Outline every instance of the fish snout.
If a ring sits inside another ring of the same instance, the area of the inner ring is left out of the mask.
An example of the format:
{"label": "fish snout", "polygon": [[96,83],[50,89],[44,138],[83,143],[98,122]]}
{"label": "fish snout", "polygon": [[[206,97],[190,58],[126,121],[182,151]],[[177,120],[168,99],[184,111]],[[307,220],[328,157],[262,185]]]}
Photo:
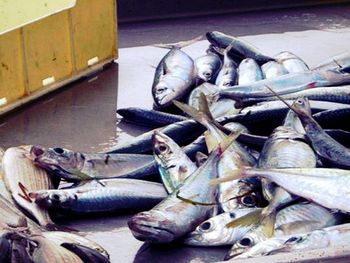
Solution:
{"label": "fish snout", "polygon": [[137,214],[131,218],[128,222],[128,226],[135,238],[141,241],[147,241],[153,243],[165,243],[172,242],[175,238],[175,237],[171,230],[167,227],[172,223],[161,214],[154,211],[149,211],[147,212],[142,212]]}

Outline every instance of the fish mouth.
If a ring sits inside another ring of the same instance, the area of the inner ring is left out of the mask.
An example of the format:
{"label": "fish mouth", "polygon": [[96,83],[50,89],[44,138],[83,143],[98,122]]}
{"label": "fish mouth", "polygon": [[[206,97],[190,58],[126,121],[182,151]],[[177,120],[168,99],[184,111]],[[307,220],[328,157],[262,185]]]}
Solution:
{"label": "fish mouth", "polygon": [[172,242],[175,238],[174,233],[170,230],[164,227],[160,226],[163,223],[170,222],[161,215],[157,213],[147,212],[142,212],[132,217],[128,222],[128,226],[135,238],[141,241],[147,241],[153,243],[167,243]]}
{"label": "fish mouth", "polygon": [[241,255],[245,252],[246,252],[246,249],[242,249],[238,248],[237,249],[231,250],[225,255],[224,259],[225,261],[227,260],[231,260],[229,259],[235,258]]}
{"label": "fish mouth", "polygon": [[183,243],[187,245],[200,246],[206,246],[210,244],[210,242],[205,242],[205,241],[201,235],[197,233],[193,232],[188,234],[184,237]]}

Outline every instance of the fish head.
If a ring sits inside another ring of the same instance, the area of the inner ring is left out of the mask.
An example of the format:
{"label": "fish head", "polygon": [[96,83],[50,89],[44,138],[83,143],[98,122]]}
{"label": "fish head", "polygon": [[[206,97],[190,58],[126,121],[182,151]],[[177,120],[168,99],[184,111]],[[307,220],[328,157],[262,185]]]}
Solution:
{"label": "fish head", "polygon": [[151,211],[143,212],[139,213],[132,217],[128,222],[128,226],[135,238],[141,241],[148,241],[154,243],[168,243],[174,241],[176,237],[173,231],[175,222],[167,217],[167,215],[157,210],[149,210]]}
{"label": "fish head", "polygon": [[303,97],[300,97],[295,100],[292,105],[293,110],[299,115],[297,116],[304,116],[306,117],[311,116],[311,109],[310,104],[308,99]]}
{"label": "fish head", "polygon": [[234,258],[237,256],[246,252],[261,241],[265,239],[264,235],[260,229],[259,226],[258,228],[254,228],[246,234],[234,244],[230,250],[225,257],[226,261],[228,259]]}
{"label": "fish head", "polygon": [[63,177],[67,174],[71,174],[71,171],[76,171],[82,169],[85,158],[83,154],[78,152],[74,152],[67,149],[57,147],[55,148],[44,148],[37,146],[32,146],[30,153],[30,157],[34,162],[38,166],[50,172],[58,175]]}
{"label": "fish head", "polygon": [[172,141],[168,136],[163,133],[159,131],[155,131],[152,136],[153,147],[154,155],[162,161],[164,162],[169,160],[170,157],[173,152],[172,147]]}
{"label": "fish head", "polygon": [[170,105],[171,105],[172,101],[179,98],[179,96],[181,96],[183,92],[183,88],[188,86],[191,83],[186,83],[186,81],[178,77],[174,76],[169,76],[165,77],[161,80],[153,87],[152,91],[154,99],[155,102],[157,106],[162,107],[166,107]]}
{"label": "fish head", "polygon": [[195,228],[196,229],[187,235],[184,240],[184,243],[188,245],[201,246],[208,246],[220,244],[225,240],[225,223],[222,222],[228,221],[223,218],[228,216],[225,214],[221,214],[211,218],[203,222]]}
{"label": "fish head", "polygon": [[268,255],[272,254],[272,251],[277,250],[282,246],[285,240],[285,238],[271,238],[266,240],[256,244],[256,245],[248,249],[243,253],[238,254],[234,254],[234,251],[228,253],[226,257],[229,259],[233,258],[236,259],[242,259],[256,257]]}
{"label": "fish head", "polygon": [[283,243],[282,241],[279,246],[272,249],[267,253],[270,255],[280,253],[304,250],[309,250],[328,246],[328,238],[324,237],[327,235],[325,231],[321,230],[317,230],[307,234],[295,235],[288,236],[287,241],[286,239]]}
{"label": "fish head", "polygon": [[49,208],[69,208],[70,203],[74,200],[76,199],[74,193],[68,192],[70,191],[58,190],[43,190],[41,191],[40,191],[29,193],[30,198],[34,199],[35,203],[37,203],[40,207]]}

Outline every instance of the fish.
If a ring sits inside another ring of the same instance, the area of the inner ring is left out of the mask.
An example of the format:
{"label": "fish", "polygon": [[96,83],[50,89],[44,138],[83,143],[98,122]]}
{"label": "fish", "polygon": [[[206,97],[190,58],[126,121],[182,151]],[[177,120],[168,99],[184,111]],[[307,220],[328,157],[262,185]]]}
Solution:
{"label": "fish", "polygon": [[78,257],[77,255],[42,236],[38,235],[29,237],[31,241],[36,243],[37,247],[34,249],[32,257],[33,262],[48,263],[83,263],[83,260]]}
{"label": "fish", "polygon": [[239,224],[235,227],[230,227],[226,225],[235,219],[238,219],[247,214],[256,212],[261,210],[261,208],[242,208],[240,209],[236,209],[230,212],[225,212],[210,218],[203,222],[193,231],[186,236],[183,242],[187,245],[196,246],[218,246],[231,245],[237,241],[255,225],[253,224]]}
{"label": "fish", "polygon": [[43,208],[53,208],[78,214],[95,213],[118,211],[136,210],[143,211],[151,208],[168,196],[162,184],[134,179],[121,179],[98,180],[100,182],[93,182],[85,184],[79,187],[70,188],[66,189],[34,191],[29,193],[30,198],[38,205]]}
{"label": "fish", "polygon": [[[342,86],[323,87],[319,87],[316,89],[308,89],[284,95],[280,95],[281,98],[285,100],[294,100],[300,97],[308,98],[309,100],[322,101],[326,101],[338,103],[350,104],[350,85],[344,85]],[[279,98],[275,96],[268,96],[270,97],[252,98],[243,98],[238,101],[240,107],[265,101],[279,100]]]}
{"label": "fish", "polygon": [[108,254],[107,250],[97,243],[80,235],[71,232],[53,231],[43,231],[45,232],[41,232],[41,235],[58,245],[61,245],[66,242],[85,246],[96,251],[108,259],[110,258],[109,254]]}
{"label": "fish", "polygon": [[306,132],[306,135],[310,141],[313,148],[324,164],[336,167],[348,169],[350,168],[350,149],[349,149],[342,145],[325,132],[319,124],[312,118],[311,111],[309,101],[305,98],[299,98],[293,103],[292,108],[296,113],[299,117],[303,125]]}
{"label": "fish", "polygon": [[327,208],[346,212],[350,211],[348,190],[350,183],[350,171],[341,169],[329,168],[296,168],[274,169],[259,169],[253,168],[245,169],[241,168],[241,170],[231,171],[232,175],[228,176],[224,179],[220,179],[212,180],[211,184],[215,184],[239,178],[254,177],[262,177],[274,182],[289,192],[296,195],[312,201]]}
{"label": "fish", "polygon": [[3,159],[4,181],[7,188],[15,202],[19,207],[29,214],[42,226],[49,229],[55,229],[56,227],[46,210],[41,208],[29,198],[28,193],[32,191],[36,191],[46,189],[54,189],[53,183],[49,175],[42,169],[34,165],[31,160],[27,157],[29,154],[29,147],[13,147],[7,149],[4,155]]}
{"label": "fish", "polygon": [[316,230],[305,234],[289,235],[271,238],[259,243],[251,248],[246,252],[234,258],[237,259],[242,259],[261,256],[278,254],[279,253],[294,252],[326,248],[333,247],[344,246],[348,245],[350,236],[350,224],[347,223]]}
{"label": "fish", "polygon": [[38,146],[32,146],[30,152],[30,158],[33,160],[35,165],[44,169],[51,174],[64,179],[67,181],[80,181],[98,179],[114,178],[137,171],[140,168],[154,160],[153,155],[131,154],[88,154],[57,147],[53,148],[46,148]]}
{"label": "fish", "polygon": [[283,66],[287,71],[289,73],[296,73],[306,71],[310,70],[309,69],[308,65],[299,57],[293,53],[288,51],[285,51],[278,53],[275,57],[276,60],[283,65]]}
{"label": "fish", "polygon": [[288,72],[285,67],[281,63],[274,61],[269,61],[261,66],[261,70],[265,79],[268,79],[283,75],[288,74]]}
{"label": "fish", "polygon": [[134,123],[140,125],[154,128],[158,128],[172,123],[181,121],[186,120],[186,117],[179,115],[163,112],[151,109],[152,110],[142,108],[134,107],[130,107],[126,108],[121,108],[117,110],[117,114],[123,117],[123,121]]}
{"label": "fish", "polygon": [[[228,99],[225,99],[211,103],[209,101],[209,105],[210,111],[213,116],[213,117],[218,118],[225,115],[229,115],[234,114],[240,112],[238,111],[240,110],[235,108],[235,101]],[[215,85],[208,83],[204,83],[199,86],[192,90],[192,91],[189,96],[188,101],[188,105],[189,105],[197,109],[199,109],[200,99],[200,94],[203,93],[206,95],[214,94],[213,93],[220,90],[221,88]]]}
{"label": "fish", "polygon": [[260,64],[263,64],[269,61],[276,60],[269,56],[265,55],[255,47],[249,43],[233,36],[227,35],[223,33],[216,31],[206,33],[207,40],[213,45],[220,48],[227,48],[230,44],[232,47],[230,50],[229,55],[238,58],[242,60],[245,58],[251,58],[255,60]]}
{"label": "fish", "polygon": [[[187,144],[191,142],[204,132],[204,129],[200,128],[202,127],[192,120],[186,119],[186,120],[178,122],[159,128],[161,132],[172,138],[175,142],[182,146]],[[127,141],[127,142],[119,144],[101,153],[113,154],[118,153],[135,153],[139,154],[152,152],[153,149],[152,138],[154,131],[155,130],[151,130]]]}
{"label": "fish", "polygon": [[332,57],[324,61],[323,61],[315,67],[314,66],[313,70],[326,70],[331,69],[348,68],[350,65],[350,54],[349,52],[345,52],[338,55]]}
{"label": "fish", "polygon": [[108,258],[99,253],[95,250],[80,244],[68,243],[62,243],[61,246],[79,256],[80,259],[85,263],[108,263],[110,262]]}
{"label": "fish", "polygon": [[193,59],[179,48],[174,47],[164,56],[158,65],[156,69],[152,86],[152,94],[156,108],[164,108],[172,104],[173,100],[182,98],[190,89],[192,84],[194,83],[195,75],[195,67]]}
{"label": "fish", "polygon": [[[346,72],[338,70],[314,71],[307,71],[296,73],[292,73],[269,79],[264,79],[250,84],[233,86],[220,91],[212,95],[212,100],[216,100],[226,98],[236,99],[247,98],[247,97],[252,98],[268,97],[276,94],[283,95],[308,89],[316,88],[318,87],[333,86],[350,83],[350,74]],[[273,89],[274,93],[273,94],[269,88]]]}
{"label": "fish", "polygon": [[214,82],[219,71],[222,65],[222,63],[220,57],[216,54],[212,52],[208,52],[207,54],[199,57],[194,60],[195,69],[197,76],[197,78],[201,80],[201,81],[213,83]]}
{"label": "fish", "polygon": [[230,45],[223,51],[223,64],[221,68],[215,81],[215,85],[216,85],[220,88],[225,88],[231,86],[236,85],[237,81],[238,74],[237,73],[237,69],[238,65],[235,60],[231,58],[228,54],[233,47],[234,46]]}
{"label": "fish", "polygon": [[[219,143],[225,140],[226,136],[217,126],[216,122],[211,115],[204,93],[201,96],[201,110],[199,111],[187,105],[178,102],[174,102],[175,105],[191,116],[197,121],[207,128],[206,142],[209,152]],[[239,165],[244,164],[248,166],[254,166],[256,162],[255,158],[241,145],[237,142],[233,142],[221,159],[218,166],[219,168],[218,177],[224,177],[227,170],[236,169]],[[220,208],[224,211],[229,211],[237,206],[237,201],[231,198],[236,196],[236,192],[240,190],[238,181],[234,181],[229,183],[220,185],[219,188],[218,200],[220,203]]]}
{"label": "fish", "polygon": [[189,176],[198,168],[185,153],[181,147],[176,144],[171,138],[160,132],[155,131],[153,136],[154,152],[154,156],[158,166],[159,173],[161,177],[163,183],[168,193],[171,193],[179,187],[185,180]]}
{"label": "fish", "polygon": [[[274,226],[275,229],[273,237],[278,237],[287,235],[307,233],[308,232],[326,227],[332,226],[340,222],[339,217],[327,209],[313,203],[299,203],[287,207],[281,210],[277,214]],[[225,260],[237,257],[240,254],[244,253],[257,244],[269,238],[264,233],[263,227],[261,226],[252,229],[247,233],[238,241],[232,247],[225,257]]]}
{"label": "fish", "polygon": [[264,78],[263,73],[260,67],[256,62],[255,60],[250,58],[247,58],[242,60],[242,61],[239,65],[237,70],[238,74],[238,86],[248,85],[263,79]]}
{"label": "fish", "polygon": [[225,150],[236,137],[236,135],[232,135],[224,142],[211,152],[207,161],[190,176],[185,181],[179,188],[151,210],[139,213],[132,217],[128,222],[129,228],[136,239],[153,243],[169,243],[181,237],[195,229],[197,225],[204,221],[211,214],[213,209],[212,204],[216,202],[217,188],[209,185],[210,180],[217,177],[219,160]]}

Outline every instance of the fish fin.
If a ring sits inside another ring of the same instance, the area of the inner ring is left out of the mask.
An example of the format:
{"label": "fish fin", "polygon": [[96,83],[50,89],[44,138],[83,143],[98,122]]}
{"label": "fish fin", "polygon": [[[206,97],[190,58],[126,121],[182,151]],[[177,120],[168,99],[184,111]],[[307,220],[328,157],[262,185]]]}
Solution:
{"label": "fish fin", "polygon": [[269,238],[273,236],[274,234],[275,225],[276,217],[276,211],[273,211],[268,214],[269,215],[264,215],[264,213],[261,214],[260,219],[262,227],[262,230],[265,236]]}
{"label": "fish fin", "polygon": [[32,199],[30,198],[29,191],[21,182],[18,182],[18,185],[22,192],[23,193],[18,193],[18,195],[27,201],[31,203],[32,203]]}
{"label": "fish fin", "polygon": [[290,223],[284,224],[281,225],[276,228],[276,230],[280,230],[284,232],[282,233],[285,235],[287,235],[298,232],[301,227],[302,229],[308,226],[313,227],[314,227],[315,224],[320,224],[320,222],[316,220],[298,220],[300,221],[295,221]]}
{"label": "fish fin", "polygon": [[[244,177],[246,168],[245,167],[242,162],[240,162],[237,169],[228,169],[223,171],[223,175],[221,178],[217,178],[213,179],[210,181],[210,185],[217,185],[222,183],[229,182],[235,180],[240,179]],[[239,132],[237,136],[237,137],[239,136],[241,132]]]}
{"label": "fish fin", "polygon": [[200,35],[200,36],[194,38],[190,40],[185,41],[181,41],[173,43],[169,43],[163,44],[165,43],[155,44],[152,46],[162,48],[169,49],[178,48],[180,49],[187,46],[191,45],[201,40],[202,40],[203,36],[204,35]]}
{"label": "fish fin", "polygon": [[218,140],[207,131],[204,134],[206,145],[209,153],[218,146],[219,143]]}
{"label": "fish fin", "polygon": [[195,120],[204,126],[208,128],[208,118],[206,115],[195,108],[186,104],[180,102],[175,100],[173,103],[179,108],[194,119]]}
{"label": "fish fin", "polygon": [[261,209],[257,209],[259,210],[254,211],[236,219],[226,224],[226,227],[229,228],[234,228],[240,226],[253,226],[259,224],[260,221]]}

